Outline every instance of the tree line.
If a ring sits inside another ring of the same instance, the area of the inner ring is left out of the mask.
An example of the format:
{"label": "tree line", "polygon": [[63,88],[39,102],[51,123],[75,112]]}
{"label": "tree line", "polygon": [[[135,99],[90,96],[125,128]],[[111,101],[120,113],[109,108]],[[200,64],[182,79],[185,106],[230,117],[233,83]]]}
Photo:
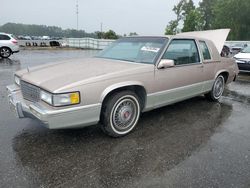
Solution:
{"label": "tree line", "polygon": [[197,7],[195,6],[193,0],[180,0],[178,4],[174,6],[173,10],[176,15],[176,19],[170,21],[167,26],[165,30],[165,34],[172,35],[181,32],[195,31],[225,28],[230,28],[231,30],[229,37],[229,40],[250,40],[250,18],[249,14],[250,6],[250,0],[202,0]]}
{"label": "tree line", "polygon": [[38,25],[32,24],[33,25],[27,24],[11,23],[7,23],[1,26],[0,27],[0,32],[4,32],[13,34],[17,36],[21,35],[34,36],[45,36],[56,37],[75,38],[79,38],[86,37],[95,38],[116,39],[119,37],[114,31],[110,30],[106,32],[98,32],[88,33],[83,30],[69,29],[63,29],[59,27],[55,26]]}

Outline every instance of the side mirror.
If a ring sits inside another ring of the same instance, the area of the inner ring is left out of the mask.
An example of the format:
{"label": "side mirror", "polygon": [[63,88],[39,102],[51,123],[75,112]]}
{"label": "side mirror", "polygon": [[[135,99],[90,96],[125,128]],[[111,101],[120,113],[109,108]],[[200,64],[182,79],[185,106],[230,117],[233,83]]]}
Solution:
{"label": "side mirror", "polygon": [[161,69],[173,67],[175,66],[174,61],[175,60],[166,59],[162,59],[158,65],[158,69]]}

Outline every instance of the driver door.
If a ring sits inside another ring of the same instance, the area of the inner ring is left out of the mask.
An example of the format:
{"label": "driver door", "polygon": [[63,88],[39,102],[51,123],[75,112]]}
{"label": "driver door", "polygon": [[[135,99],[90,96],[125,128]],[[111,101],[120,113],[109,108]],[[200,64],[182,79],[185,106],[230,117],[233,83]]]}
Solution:
{"label": "driver door", "polygon": [[154,97],[154,106],[155,108],[180,101],[197,95],[202,92],[203,82],[203,65],[200,56],[196,41],[192,39],[173,39],[170,43],[162,58],[163,59],[167,59],[174,60],[175,67],[160,69],[156,68],[155,73],[155,89],[156,93],[152,94],[151,97]]}

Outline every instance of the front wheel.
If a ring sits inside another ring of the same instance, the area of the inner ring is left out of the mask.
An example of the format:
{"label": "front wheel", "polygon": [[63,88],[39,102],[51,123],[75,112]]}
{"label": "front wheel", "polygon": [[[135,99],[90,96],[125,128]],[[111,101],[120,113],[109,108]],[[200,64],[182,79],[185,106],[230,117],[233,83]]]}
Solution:
{"label": "front wheel", "polygon": [[209,100],[214,101],[218,101],[222,95],[224,91],[225,84],[225,80],[223,76],[221,75],[219,75],[216,79],[215,81],[212,89],[209,93],[205,94],[205,95]]}
{"label": "front wheel", "polygon": [[11,50],[10,49],[6,47],[2,47],[1,49],[0,47],[0,56],[3,58],[8,58],[11,54]]}
{"label": "front wheel", "polygon": [[134,92],[130,91],[121,91],[123,92],[116,93],[110,96],[103,105],[103,107],[101,117],[102,128],[104,132],[113,137],[120,137],[125,135],[129,133],[133,130],[137,123],[139,119],[141,110],[140,101],[138,97]]}

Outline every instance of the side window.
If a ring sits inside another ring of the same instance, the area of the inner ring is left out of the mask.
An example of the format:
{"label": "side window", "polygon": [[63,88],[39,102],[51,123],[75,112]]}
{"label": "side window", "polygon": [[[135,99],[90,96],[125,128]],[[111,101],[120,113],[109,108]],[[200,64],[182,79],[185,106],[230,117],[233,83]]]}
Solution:
{"label": "side window", "polygon": [[10,40],[10,37],[9,36],[0,34],[0,40]]}
{"label": "side window", "polygon": [[197,46],[194,40],[190,39],[176,39],[172,40],[168,48],[163,56],[163,59],[169,59],[174,60],[176,66],[177,65],[182,65],[195,63],[199,63],[200,61],[200,59],[198,51]]}
{"label": "side window", "polygon": [[199,41],[200,46],[203,56],[204,60],[210,60],[211,58],[211,57],[207,44],[203,41]]}

